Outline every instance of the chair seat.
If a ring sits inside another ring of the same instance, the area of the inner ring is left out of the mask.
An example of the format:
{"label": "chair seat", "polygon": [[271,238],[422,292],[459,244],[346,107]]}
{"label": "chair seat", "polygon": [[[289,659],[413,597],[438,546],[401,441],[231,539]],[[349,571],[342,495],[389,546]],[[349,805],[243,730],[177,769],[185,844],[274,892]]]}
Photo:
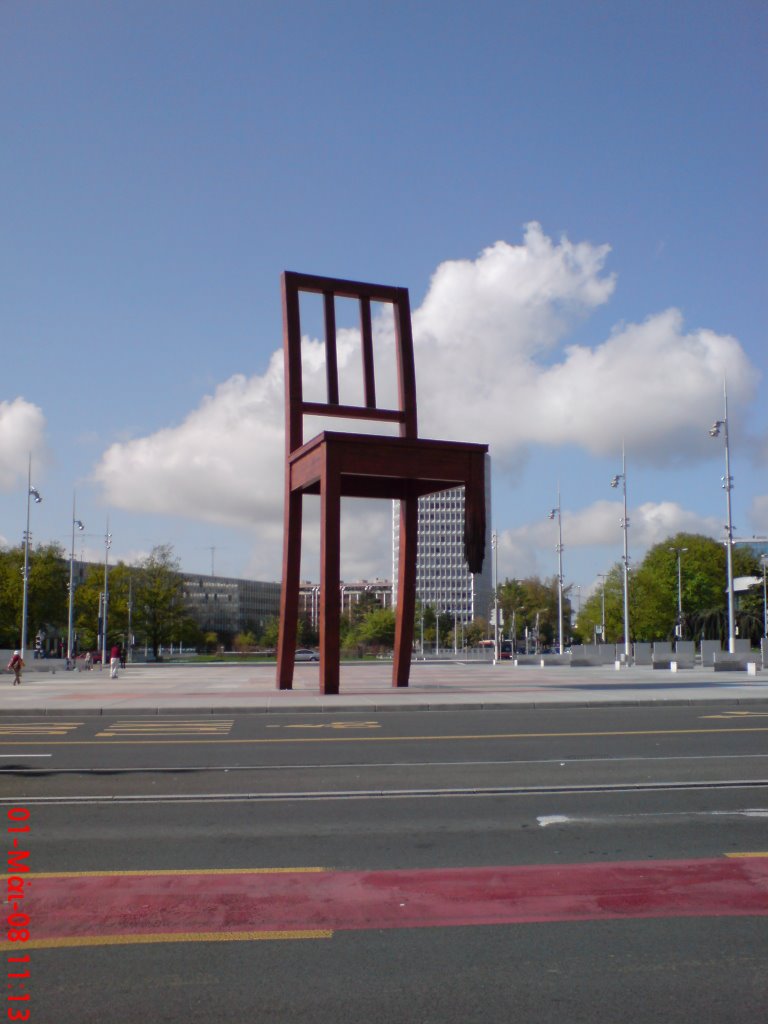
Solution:
{"label": "chair seat", "polygon": [[483,481],[484,461],[487,445],[420,438],[408,438],[326,431],[317,435],[289,455],[290,490],[310,494],[320,494],[322,474],[330,460],[340,475],[340,494],[347,497],[398,499],[429,494],[462,485],[468,487],[478,480]]}

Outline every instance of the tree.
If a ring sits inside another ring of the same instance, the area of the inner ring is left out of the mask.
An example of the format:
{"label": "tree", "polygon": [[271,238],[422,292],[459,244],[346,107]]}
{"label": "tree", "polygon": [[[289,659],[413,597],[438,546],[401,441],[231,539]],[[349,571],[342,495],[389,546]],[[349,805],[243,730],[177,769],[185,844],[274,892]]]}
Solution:
{"label": "tree", "polygon": [[[139,571],[128,566],[121,562],[109,568],[107,579],[108,600],[107,605],[107,632],[106,645],[108,649],[115,643],[130,645],[129,628],[129,602],[133,595],[135,607],[135,593]],[[74,602],[74,621],[80,650],[95,649],[99,642],[99,619],[104,589],[104,566],[92,565],[87,569],[84,581],[75,591]]]}
{"label": "tree", "polygon": [[0,646],[14,648],[19,644],[21,632],[22,594],[23,582],[22,574],[24,557],[22,548],[14,548],[0,552]]}
{"label": "tree", "polygon": [[[558,601],[558,582],[556,576],[544,581],[537,577],[531,577],[521,580],[507,580],[498,587],[498,603],[504,614],[504,632],[510,635],[514,632],[515,640],[527,634],[536,638],[538,643],[547,646],[551,645],[557,634],[559,614]],[[570,602],[564,592],[563,612],[564,632],[566,638],[570,633]]]}
{"label": "tree", "polygon": [[[600,586],[582,604],[578,623],[579,631],[585,642],[594,642],[595,638],[608,643],[617,643],[623,636],[623,566],[617,562],[606,575]],[[605,637],[600,637],[599,628],[603,623],[603,601],[605,605],[605,622],[606,630]]]}
{"label": "tree", "polygon": [[477,646],[486,635],[488,627],[487,621],[481,618],[476,618],[465,627],[464,639],[467,647],[472,647]]}
{"label": "tree", "polygon": [[251,631],[245,631],[237,634],[234,639],[234,647],[237,652],[244,653],[250,651],[256,646],[256,637]]}
{"label": "tree", "polygon": [[260,639],[263,646],[269,648],[276,648],[278,643],[279,629],[279,619],[276,617],[270,617],[266,622]]}
{"label": "tree", "polygon": [[159,656],[160,645],[182,640],[182,633],[189,617],[185,606],[183,580],[179,572],[179,561],[173,554],[172,546],[167,544],[154,547],[149,556],[140,563],[135,586],[135,613],[136,633],[144,636],[155,657]]}
{"label": "tree", "polygon": [[395,626],[395,612],[390,608],[373,608],[359,624],[355,631],[356,636],[359,642],[367,646],[376,646],[390,649],[394,648]]}
{"label": "tree", "polygon": [[[60,631],[67,621],[68,596],[67,592],[68,572],[60,545],[53,543],[30,548],[29,557],[29,577],[27,591],[27,618],[28,636],[34,637],[40,629]],[[14,648],[20,641],[23,598],[23,581],[24,549],[20,546],[3,552],[0,557],[0,645]]]}
{"label": "tree", "polygon": [[[677,552],[680,551],[680,593],[683,612],[682,631],[683,638],[728,638],[726,549],[723,543],[700,534],[679,533],[650,549],[632,578],[631,605],[631,626],[633,638],[642,640],[669,639],[675,636],[678,614],[678,567]],[[758,558],[751,549],[735,547],[733,553],[734,575],[754,575]]]}

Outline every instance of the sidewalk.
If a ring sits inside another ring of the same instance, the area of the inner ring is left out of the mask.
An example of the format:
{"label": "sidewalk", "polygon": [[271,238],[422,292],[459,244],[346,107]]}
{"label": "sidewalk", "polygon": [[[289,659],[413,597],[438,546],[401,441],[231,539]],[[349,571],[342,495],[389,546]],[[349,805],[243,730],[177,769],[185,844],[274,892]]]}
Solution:
{"label": "sidewalk", "polygon": [[413,664],[409,688],[392,689],[390,663],[343,663],[339,696],[320,695],[317,664],[297,664],[291,692],[275,689],[275,665],[206,664],[198,665],[156,664],[127,666],[115,681],[109,677],[109,668],[82,672],[48,671],[27,666],[21,687],[12,687],[12,674],[0,674],[0,716],[76,713],[83,714],[115,713],[116,709],[133,714],[228,713],[335,711],[435,710],[456,708],[493,709],[510,707],[531,708],[562,706],[710,704],[723,701],[733,704],[768,703],[768,671],[759,669],[753,677],[742,671],[720,672],[699,668],[674,672],[637,666],[617,670],[612,666],[573,668],[566,666],[515,666],[510,662],[469,664],[449,661]]}

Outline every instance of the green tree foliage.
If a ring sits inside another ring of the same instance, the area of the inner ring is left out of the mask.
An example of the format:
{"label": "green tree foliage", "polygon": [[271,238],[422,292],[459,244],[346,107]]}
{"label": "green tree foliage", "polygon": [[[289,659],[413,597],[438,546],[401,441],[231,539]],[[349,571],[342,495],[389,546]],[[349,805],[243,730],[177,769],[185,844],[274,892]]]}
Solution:
{"label": "green tree foliage", "polygon": [[474,647],[478,645],[480,641],[487,636],[488,626],[487,621],[481,618],[476,618],[465,626],[464,633],[464,638],[465,646],[470,647]]}
{"label": "green tree foliage", "polygon": [[[682,638],[687,639],[719,639],[724,642],[728,638],[726,548],[722,542],[700,534],[679,533],[650,548],[641,563],[629,574],[630,631],[632,641],[673,640],[678,622],[678,549],[680,554],[682,609]],[[623,639],[623,566],[619,562],[610,569],[605,582],[606,642],[615,643]],[[739,634],[757,641],[761,633],[760,611],[763,599],[750,592],[742,601],[742,610],[736,614]],[[592,641],[601,622],[602,610],[602,585],[582,605],[578,626],[586,643]],[[759,576],[759,560],[753,548],[738,545],[733,548],[734,576]]]}
{"label": "green tree foliage", "polygon": [[297,647],[315,647],[318,641],[318,636],[317,632],[312,626],[309,617],[300,617],[298,622],[297,633]]}
{"label": "green tree foliage", "polygon": [[[30,548],[29,557],[29,567],[27,624],[28,636],[33,639],[39,630],[61,629],[67,621],[68,610],[68,569],[60,545],[52,543]],[[22,546],[0,552],[0,645],[14,648],[20,641],[23,595],[23,576],[24,552]]]}
{"label": "green tree foliage", "polygon": [[[116,643],[127,646],[130,642],[128,627],[129,623],[128,607],[131,596],[135,597],[135,592],[139,571],[122,563],[109,567],[107,579],[107,649]],[[96,649],[99,641],[99,610],[105,587],[104,566],[92,565],[87,569],[84,581],[75,591],[74,604],[74,622],[80,651]],[[132,626],[135,633],[135,617]]]}
{"label": "green tree foliage", "polygon": [[276,617],[270,617],[266,622],[260,640],[263,647],[276,649],[278,644],[279,628],[279,619]]}
{"label": "green tree foliage", "polygon": [[183,580],[179,572],[179,565],[171,545],[160,545],[153,548],[151,554],[138,566],[134,603],[135,632],[138,639],[143,636],[157,658],[160,646],[184,640],[184,631],[190,627],[189,616],[185,607]]}
{"label": "green tree foliage", "polygon": [[249,631],[245,631],[237,634],[234,639],[234,647],[236,651],[243,653],[251,651],[256,645],[256,635]]}
{"label": "green tree foliage", "polygon": [[[529,636],[535,639],[537,628],[539,645],[550,646],[557,638],[559,619],[558,586],[557,576],[543,582],[538,576],[519,580],[506,580],[498,587],[498,602],[504,616],[503,634],[505,638],[513,636],[519,644],[527,629]],[[571,605],[567,588],[564,592],[563,608],[564,638],[568,639],[570,631]]]}
{"label": "green tree foliage", "polygon": [[[604,579],[600,581],[600,586],[590,597],[583,602],[578,623],[579,631],[585,643],[597,642],[616,643],[623,637],[623,566],[618,562],[610,570]],[[605,637],[601,639],[600,629],[603,622],[603,602],[605,607]]]}
{"label": "green tree foliage", "polygon": [[20,643],[21,629],[22,597],[23,579],[23,549],[19,547],[0,552],[0,645],[10,648],[16,647]]}
{"label": "green tree foliage", "polygon": [[395,627],[395,612],[390,608],[377,608],[371,610],[360,622],[355,629],[355,635],[358,642],[369,647],[378,647],[390,650],[394,647]]}

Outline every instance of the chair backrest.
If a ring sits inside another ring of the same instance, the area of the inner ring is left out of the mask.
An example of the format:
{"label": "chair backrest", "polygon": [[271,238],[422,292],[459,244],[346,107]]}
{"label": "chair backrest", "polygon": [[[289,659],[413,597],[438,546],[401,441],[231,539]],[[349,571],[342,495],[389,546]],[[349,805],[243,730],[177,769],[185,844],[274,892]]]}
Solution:
{"label": "chair backrest", "polygon": [[[408,290],[404,288],[356,282],[286,271],[282,277],[286,403],[286,445],[289,453],[303,445],[303,420],[305,415],[345,417],[351,419],[398,423],[400,437],[417,438],[417,418],[414,358]],[[340,404],[337,356],[336,297],[357,300],[359,305],[364,397],[364,405]],[[301,292],[323,295],[326,368],[326,402],[304,401],[302,376],[300,299]],[[398,388],[398,408],[378,408],[376,398],[371,303],[389,303],[393,306]]]}

